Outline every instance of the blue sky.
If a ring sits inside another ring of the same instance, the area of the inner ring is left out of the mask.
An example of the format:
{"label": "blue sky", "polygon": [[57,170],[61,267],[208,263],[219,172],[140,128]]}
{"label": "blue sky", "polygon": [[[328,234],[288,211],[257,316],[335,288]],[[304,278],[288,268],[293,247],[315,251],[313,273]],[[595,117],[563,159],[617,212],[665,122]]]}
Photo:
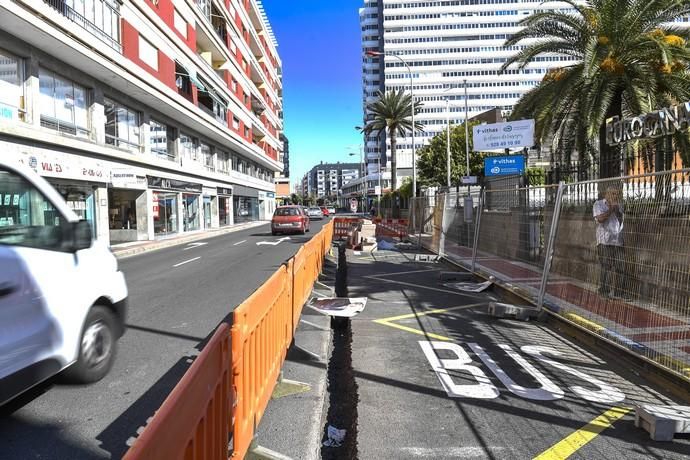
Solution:
{"label": "blue sky", "polygon": [[362,123],[361,47],[358,10],[364,3],[360,0],[305,0],[298,2],[282,0],[263,0],[263,4],[279,45],[278,51],[283,63],[284,130],[290,144],[290,176],[293,184],[303,176],[306,171],[319,162],[359,162],[359,153],[355,156],[348,156],[348,151],[357,152],[363,138],[354,128]]}

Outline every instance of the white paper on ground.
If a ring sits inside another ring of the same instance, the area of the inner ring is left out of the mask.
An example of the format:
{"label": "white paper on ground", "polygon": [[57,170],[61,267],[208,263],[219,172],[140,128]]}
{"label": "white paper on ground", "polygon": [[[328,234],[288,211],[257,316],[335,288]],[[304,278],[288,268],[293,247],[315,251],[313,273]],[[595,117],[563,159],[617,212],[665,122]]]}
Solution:
{"label": "white paper on ground", "polygon": [[328,439],[322,443],[327,447],[340,447],[345,438],[346,433],[346,429],[338,429],[329,424],[327,432]]}
{"label": "white paper on ground", "polygon": [[367,297],[353,298],[337,298],[327,297],[313,300],[309,305],[322,313],[329,316],[344,317],[353,317],[365,309],[367,301]]}
{"label": "white paper on ground", "polygon": [[449,283],[444,283],[444,286],[455,289],[467,292],[481,292],[487,289],[492,283],[492,281],[487,281],[482,283],[463,282]]}

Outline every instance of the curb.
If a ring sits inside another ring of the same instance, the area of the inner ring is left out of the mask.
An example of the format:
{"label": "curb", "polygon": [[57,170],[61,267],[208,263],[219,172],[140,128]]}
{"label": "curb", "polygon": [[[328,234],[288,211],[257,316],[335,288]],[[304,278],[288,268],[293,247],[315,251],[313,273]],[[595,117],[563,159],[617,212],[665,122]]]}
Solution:
{"label": "curb", "polygon": [[118,260],[130,257],[143,253],[171,247],[185,244],[190,242],[213,238],[219,236],[265,225],[269,223],[268,221],[259,221],[246,224],[240,224],[222,230],[218,230],[210,232],[203,232],[168,240],[163,240],[153,241],[149,244],[145,243],[141,246],[137,247],[118,249],[111,246],[111,250]]}

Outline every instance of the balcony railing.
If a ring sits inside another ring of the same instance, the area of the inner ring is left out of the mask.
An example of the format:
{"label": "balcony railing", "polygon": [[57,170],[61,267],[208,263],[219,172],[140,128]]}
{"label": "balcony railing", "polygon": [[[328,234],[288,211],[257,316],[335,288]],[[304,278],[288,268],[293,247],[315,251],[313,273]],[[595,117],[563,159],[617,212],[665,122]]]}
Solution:
{"label": "balcony railing", "polygon": [[[44,0],[44,2],[73,22],[77,24],[121,54],[122,50],[120,31],[120,19],[119,6],[112,4],[105,0],[94,0],[93,7],[96,3],[100,6],[89,11],[77,11],[74,7],[74,0]],[[86,3],[82,3],[82,7],[86,8]]]}

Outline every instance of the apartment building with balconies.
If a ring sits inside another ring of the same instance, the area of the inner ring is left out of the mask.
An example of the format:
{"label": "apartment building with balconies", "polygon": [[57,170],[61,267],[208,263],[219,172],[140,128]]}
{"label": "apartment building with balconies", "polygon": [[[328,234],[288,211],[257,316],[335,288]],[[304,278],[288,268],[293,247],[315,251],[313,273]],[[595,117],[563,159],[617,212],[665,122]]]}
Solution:
{"label": "apartment building with balconies", "polygon": [[[571,64],[573,58],[557,55],[540,57],[523,69],[510,69],[499,76],[499,69],[506,59],[520,50],[522,46],[503,47],[505,40],[520,29],[518,22],[538,10],[560,9],[567,12],[566,4],[544,3],[538,0],[364,0],[364,7],[359,10],[362,39],[363,96],[364,122],[367,121],[366,104],[376,99],[376,91],[404,90],[409,93],[411,85],[415,101],[423,104],[415,119],[425,127],[415,135],[415,148],[419,149],[447,127],[448,123],[459,124],[465,121],[465,80],[467,84],[467,105],[469,118],[491,109],[498,108],[507,116],[522,95],[539,84],[548,69]],[[384,166],[390,158],[390,152],[384,136],[370,136],[364,139],[369,175],[376,175],[380,157]],[[397,142],[397,183],[401,184],[403,178],[412,175],[412,137],[398,137]],[[365,55],[367,51],[383,52],[386,56],[372,57]],[[403,59],[403,64],[394,54]]]}
{"label": "apartment building with balconies", "polygon": [[177,233],[199,231],[269,217],[275,206],[274,172],[282,170],[282,65],[271,28],[259,0],[131,0],[19,0],[0,3],[0,150],[4,156],[28,165],[53,184],[76,213],[91,222],[95,236],[108,243],[154,239]]}

